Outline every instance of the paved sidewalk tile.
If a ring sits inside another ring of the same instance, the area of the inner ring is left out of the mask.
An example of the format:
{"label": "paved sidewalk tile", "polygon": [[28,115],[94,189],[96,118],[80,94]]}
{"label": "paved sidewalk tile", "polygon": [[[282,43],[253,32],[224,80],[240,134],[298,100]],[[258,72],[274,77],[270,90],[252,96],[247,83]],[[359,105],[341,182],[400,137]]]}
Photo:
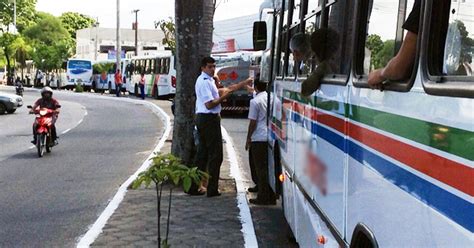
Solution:
{"label": "paved sidewalk tile", "polygon": [[[229,176],[230,168],[229,162],[225,160],[221,168],[221,178],[219,186],[222,196],[210,198],[203,196],[189,196],[180,189],[176,188],[173,192],[170,223],[169,240],[170,247],[243,247],[244,243],[239,216],[239,210],[237,206],[235,183]],[[156,193],[155,188],[151,187],[147,189],[143,188],[128,191],[123,201],[107,223],[98,239],[91,245],[95,247],[157,247],[157,216]],[[162,215],[161,224],[162,238],[165,238],[166,220],[168,206],[169,186],[165,186],[162,195]],[[158,105],[169,113],[169,104],[159,101]],[[161,151],[165,153],[169,152],[171,143],[167,142]]]}

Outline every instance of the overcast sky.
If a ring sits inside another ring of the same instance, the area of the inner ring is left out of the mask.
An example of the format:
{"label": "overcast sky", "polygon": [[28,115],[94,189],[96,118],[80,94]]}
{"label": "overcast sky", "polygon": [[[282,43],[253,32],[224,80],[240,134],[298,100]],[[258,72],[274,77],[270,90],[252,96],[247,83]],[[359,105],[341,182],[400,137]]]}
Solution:
{"label": "overcast sky", "polygon": [[[116,27],[116,0],[38,0],[37,5],[37,10],[47,12],[52,14],[58,16],[65,12],[71,11],[85,14],[94,18],[98,17],[101,27]],[[138,22],[140,27],[145,28],[154,28],[154,21],[164,19],[170,16],[174,17],[174,0],[121,0],[121,27],[126,28],[131,28],[134,21],[134,14],[131,13],[133,9],[140,9]],[[258,13],[259,7],[263,0],[216,0],[220,3],[216,11],[214,20],[221,20],[241,16]]]}

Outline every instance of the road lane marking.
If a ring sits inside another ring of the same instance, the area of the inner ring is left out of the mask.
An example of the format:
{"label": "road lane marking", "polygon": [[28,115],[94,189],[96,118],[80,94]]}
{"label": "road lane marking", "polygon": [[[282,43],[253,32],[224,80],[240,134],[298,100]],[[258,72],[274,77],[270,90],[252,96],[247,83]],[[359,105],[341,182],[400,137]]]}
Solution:
{"label": "road lane marking", "polygon": [[226,130],[223,126],[221,126],[223,139],[225,140],[225,145],[227,153],[228,158],[230,163],[230,174],[234,179],[236,184],[237,192],[237,199],[239,211],[239,218],[241,222],[242,227],[241,232],[243,233],[244,239],[245,247],[258,247],[258,244],[253,223],[249,206],[247,202],[246,191],[242,174],[240,169],[236,151],[235,150],[232,139]]}
{"label": "road lane marking", "polygon": [[65,134],[71,130],[71,128],[65,130],[61,133],[64,134]]}
{"label": "road lane marking", "polygon": [[[89,247],[96,239],[102,232],[104,226],[123,200],[127,191],[128,186],[138,177],[138,174],[146,170],[150,166],[152,161],[150,160],[156,152],[159,152],[164,145],[171,131],[171,119],[161,108],[154,104],[147,101],[142,103],[144,103],[152,109],[156,110],[158,112],[152,111],[152,112],[159,116],[165,124],[165,130],[157,145],[153,151],[148,157],[145,161],[136,172],[132,175],[121,185],[116,193],[110,201],[104,211],[100,214],[98,218],[94,223],[84,235],[85,236],[80,237],[76,247]],[[126,100],[122,100],[119,98],[122,101],[132,102],[141,101],[139,100],[134,100],[130,99]],[[115,99],[113,98],[107,98],[110,99]]]}

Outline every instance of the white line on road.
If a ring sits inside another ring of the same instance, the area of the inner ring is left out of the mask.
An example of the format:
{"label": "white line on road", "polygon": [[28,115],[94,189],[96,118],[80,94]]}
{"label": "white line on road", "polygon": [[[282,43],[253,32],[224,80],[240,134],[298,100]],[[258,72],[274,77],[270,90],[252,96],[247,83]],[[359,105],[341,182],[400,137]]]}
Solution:
{"label": "white line on road", "polygon": [[237,194],[238,207],[240,211],[240,219],[242,226],[241,230],[244,236],[245,247],[258,247],[258,244],[253,223],[249,206],[247,202],[246,191],[244,186],[243,177],[240,170],[237,157],[236,152],[234,148],[232,139],[224,127],[221,127],[222,131],[223,139],[225,140],[225,144],[230,164],[230,173],[236,182]]}
{"label": "white line on road", "polygon": [[71,128],[65,130],[61,133],[64,134],[65,134],[71,130]]}
{"label": "white line on road", "polygon": [[36,147],[37,146],[33,145],[28,148],[28,149],[32,149]]}
{"label": "white line on road", "polygon": [[[146,170],[151,164],[151,159],[155,153],[160,151],[171,132],[171,124],[170,117],[160,108],[154,104],[146,101],[139,101],[146,104],[153,109],[157,110],[159,115],[163,121],[165,125],[165,131],[158,144],[153,151],[137,171],[124,182],[119,188],[117,192],[104,210],[95,222],[89,229],[85,235],[80,238],[77,247],[89,247],[95,240],[99,236],[108,220],[112,215],[118,207],[123,200],[127,191],[128,186],[138,177],[138,174]],[[136,102],[140,100],[126,99],[128,100],[121,100],[124,101]],[[111,99],[116,99],[114,98],[108,98]]]}

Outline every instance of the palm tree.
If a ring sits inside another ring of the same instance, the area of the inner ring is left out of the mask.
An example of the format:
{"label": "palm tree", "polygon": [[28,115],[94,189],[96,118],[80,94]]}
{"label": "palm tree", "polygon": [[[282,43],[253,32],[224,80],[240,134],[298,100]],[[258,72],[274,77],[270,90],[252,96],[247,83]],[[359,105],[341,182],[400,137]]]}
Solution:
{"label": "palm tree", "polygon": [[195,151],[193,135],[195,107],[195,93],[194,88],[196,79],[199,75],[200,71],[200,61],[202,57],[209,56],[212,48],[212,44],[213,21],[215,0],[175,0],[175,7],[176,41],[177,81],[175,100],[175,112],[173,138],[172,149],[172,153],[180,158],[185,165],[192,165]]}

